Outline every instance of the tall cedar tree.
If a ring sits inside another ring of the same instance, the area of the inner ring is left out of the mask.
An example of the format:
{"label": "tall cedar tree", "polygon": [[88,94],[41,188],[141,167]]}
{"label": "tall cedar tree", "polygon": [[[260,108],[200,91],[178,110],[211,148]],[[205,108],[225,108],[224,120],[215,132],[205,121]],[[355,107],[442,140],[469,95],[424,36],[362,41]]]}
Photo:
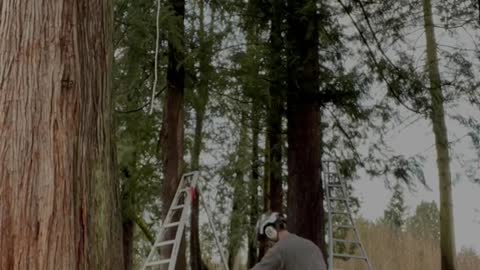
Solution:
{"label": "tall cedar tree", "polygon": [[[185,9],[185,0],[170,0],[165,3],[167,8],[173,10],[173,19],[174,29],[170,29],[168,33],[168,53],[167,86],[164,107],[164,114],[163,129],[161,134],[162,138],[162,148],[164,167],[164,183],[162,195],[163,202],[162,209],[162,215],[165,216],[172,201],[179,184],[183,168],[184,132],[184,88],[185,70],[183,65],[184,59],[184,39],[185,31],[184,27]],[[177,262],[177,269],[185,269],[186,264],[185,257],[185,244],[182,240]],[[165,239],[174,239],[175,230],[170,228],[166,233]],[[172,248],[166,248],[162,250],[162,256],[168,257]],[[174,217],[175,220],[180,217]]]}
{"label": "tall cedar tree", "polygon": [[439,180],[440,194],[440,226],[441,264],[442,270],[456,270],[455,257],[456,252],[454,232],[451,179],[449,145],[445,120],[444,101],[441,84],[442,84],[438,65],[437,46],[434,29],[431,0],[423,0],[424,23],[426,36],[426,51],[427,55],[426,64],[428,72],[430,84],[431,109],[430,116],[434,133],[437,156],[437,164]]}
{"label": "tall cedar tree", "polygon": [[287,133],[288,147],[288,192],[287,196],[288,204],[287,210],[288,218],[288,226],[291,231],[309,239],[319,246],[325,254],[323,191],[321,176],[321,136],[320,123],[321,119],[319,101],[313,97],[317,95],[319,90],[319,18],[316,1],[310,0],[288,0],[287,5],[287,41],[286,39],[288,85],[287,102],[287,111],[288,129]]}
{"label": "tall cedar tree", "polygon": [[[259,215],[259,199],[258,193],[260,174],[259,140],[261,120],[259,113],[261,109],[261,101],[258,95],[260,82],[259,83],[260,62],[256,46],[259,42],[260,38],[260,28],[257,24],[254,19],[258,11],[255,1],[248,1],[247,10],[246,14],[251,16],[246,18],[246,38],[247,44],[245,61],[242,65],[242,69],[244,69],[245,75],[242,82],[242,87],[246,98],[251,99],[250,116],[249,114],[251,132],[252,136],[251,141],[251,168],[250,179],[248,187],[249,201],[249,213],[248,213],[250,229],[249,229],[247,246],[248,250],[247,259],[247,265],[250,269],[257,262],[259,258],[257,250],[257,242],[255,230],[255,225]],[[260,254],[263,252],[260,250]]]}
{"label": "tall cedar tree", "polygon": [[[203,130],[207,106],[209,98],[209,78],[212,70],[211,63],[211,47],[205,29],[205,4],[204,0],[198,0],[199,10],[199,28],[198,32],[199,38],[199,52],[198,56],[199,68],[199,79],[198,84],[196,87],[196,94],[193,101],[192,101],[195,112],[195,122],[194,139],[192,155],[192,162],[191,166],[193,171],[200,170],[200,155],[202,150]],[[204,269],[201,254],[199,231],[199,198],[197,195],[192,204],[191,220],[190,251],[190,262],[192,270]],[[210,35],[213,31],[213,22],[210,26]],[[214,18],[213,13],[210,17]]]}
{"label": "tall cedar tree", "polygon": [[87,0],[67,1],[27,0],[22,1],[2,0],[0,4],[0,126],[1,133],[0,150],[2,157],[0,164],[0,253],[0,269],[18,270],[22,269],[123,269],[121,225],[117,179],[114,172],[114,149],[112,143],[111,98],[112,36],[112,0]]}

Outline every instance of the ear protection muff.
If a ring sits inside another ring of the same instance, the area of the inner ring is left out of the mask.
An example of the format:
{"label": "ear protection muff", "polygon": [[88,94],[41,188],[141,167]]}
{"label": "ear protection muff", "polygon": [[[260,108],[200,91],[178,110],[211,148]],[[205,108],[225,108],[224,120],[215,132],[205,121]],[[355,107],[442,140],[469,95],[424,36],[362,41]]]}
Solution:
{"label": "ear protection muff", "polygon": [[273,225],[267,225],[264,230],[265,230],[265,234],[268,239],[272,241],[277,241],[278,239],[278,232],[274,227]]}

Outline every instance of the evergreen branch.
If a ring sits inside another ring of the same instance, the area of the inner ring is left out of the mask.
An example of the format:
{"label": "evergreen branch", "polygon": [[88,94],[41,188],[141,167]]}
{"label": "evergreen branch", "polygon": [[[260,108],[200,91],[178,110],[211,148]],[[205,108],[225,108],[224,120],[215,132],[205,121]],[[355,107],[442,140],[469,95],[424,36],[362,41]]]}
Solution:
{"label": "evergreen branch", "polygon": [[376,33],[373,28],[369,18],[370,16],[366,10],[361,0],[355,0],[359,5],[368,27],[371,33],[377,47],[380,52],[384,57],[394,68],[398,70],[398,66],[397,68],[396,66],[386,54],[384,50],[383,50],[379,40],[378,39],[376,35]]}
{"label": "evergreen branch", "polygon": [[[125,114],[131,113],[138,112],[142,110],[148,106],[152,103],[152,99],[141,106],[135,109],[124,111],[115,110],[116,113],[120,113]],[[164,91],[166,88],[166,86],[164,86],[159,92],[158,91],[154,97],[155,98],[159,97]]]}
{"label": "evergreen branch", "polygon": [[330,114],[334,120],[335,125],[345,137],[346,138],[351,149],[353,151],[354,157],[359,165],[362,167],[364,167],[365,166],[361,159],[361,157],[357,150],[353,141],[353,139],[348,133],[345,128],[341,125],[340,121],[334,113],[330,110],[327,110],[331,113]]}
{"label": "evergreen branch", "polygon": [[449,26],[447,25],[441,25],[435,24],[434,27],[446,30],[451,30],[459,28],[463,28],[464,26],[469,24],[475,21],[474,20],[473,18],[464,21],[458,24]]}
{"label": "evergreen branch", "polygon": [[[341,6],[347,14],[352,22],[355,28],[359,34],[362,41],[367,48],[368,52],[368,54],[374,63],[377,68],[380,66],[372,49],[365,35],[360,28],[359,24],[356,22],[351,13],[351,11],[341,0],[337,0],[337,1]],[[397,93],[391,85],[391,84],[386,77],[382,72],[378,72],[384,82],[387,84],[387,87],[389,91],[395,99],[407,109],[413,112],[420,114],[424,113],[413,108],[404,102],[401,97],[399,93]]]}
{"label": "evergreen branch", "polygon": [[250,101],[243,100],[239,98],[235,97],[231,95],[220,93],[220,91],[215,91],[213,88],[211,91],[216,94],[220,96],[225,97],[232,100],[242,104],[252,104],[252,102]]}
{"label": "evergreen branch", "polygon": [[138,226],[141,230],[145,236],[149,241],[152,244],[154,244],[155,240],[155,238],[153,234],[150,230],[148,226],[143,219],[135,215],[133,218],[133,220]]}

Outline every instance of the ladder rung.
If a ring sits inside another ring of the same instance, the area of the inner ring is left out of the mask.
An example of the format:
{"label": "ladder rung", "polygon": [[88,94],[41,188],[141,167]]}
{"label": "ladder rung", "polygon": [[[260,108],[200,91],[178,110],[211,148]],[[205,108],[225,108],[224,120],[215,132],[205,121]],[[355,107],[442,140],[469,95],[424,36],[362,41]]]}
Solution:
{"label": "ladder rung", "polygon": [[166,224],[162,227],[166,228],[178,226],[180,223],[181,222],[174,222],[172,223]]}
{"label": "ladder rung", "polygon": [[165,259],[163,260],[159,260],[148,263],[144,266],[148,267],[151,266],[156,266],[164,264],[168,264],[171,260],[172,259]]}
{"label": "ladder rung", "polygon": [[179,204],[181,205],[177,205],[173,207],[172,206],[172,210],[176,210],[184,208],[185,204]]}
{"label": "ladder rung", "polygon": [[344,243],[355,244],[359,245],[361,244],[357,241],[348,240],[338,239],[333,238],[333,241],[338,242]]}
{"label": "ladder rung", "polygon": [[155,247],[159,247],[168,245],[176,243],[175,242],[175,240],[170,240],[166,241],[163,241],[158,243],[153,246]]}
{"label": "ladder rung", "polygon": [[339,257],[348,258],[358,259],[367,260],[367,258],[363,256],[352,255],[346,254],[340,254],[336,253],[332,255],[335,257]]}
{"label": "ladder rung", "polygon": [[337,228],[352,229],[356,228],[355,227],[351,225],[335,225],[332,227]]}

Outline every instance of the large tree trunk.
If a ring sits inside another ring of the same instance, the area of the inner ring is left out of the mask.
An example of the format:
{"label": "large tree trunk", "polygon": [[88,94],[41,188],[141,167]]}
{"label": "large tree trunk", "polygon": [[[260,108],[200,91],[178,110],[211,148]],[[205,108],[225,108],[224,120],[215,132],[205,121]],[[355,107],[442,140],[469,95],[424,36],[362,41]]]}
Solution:
{"label": "large tree trunk", "polygon": [[[163,149],[162,149],[164,165],[164,182],[162,196],[163,202],[162,209],[164,218],[167,213],[179,184],[183,169],[184,131],[184,86],[185,70],[183,65],[184,59],[183,45],[184,43],[184,30],[185,0],[170,0],[166,2],[166,8],[172,9],[174,13],[174,19],[175,31],[168,32],[168,57],[167,80],[167,87],[165,99],[164,118],[162,135]],[[183,239],[178,255],[176,269],[186,269],[185,252],[185,242]],[[174,239],[176,228],[166,229],[165,239]],[[171,248],[162,248],[162,257],[170,257]],[[179,215],[174,215],[174,220],[179,220]]]}
{"label": "large tree trunk", "polygon": [[282,23],[284,11],[283,1],[271,0],[271,12],[272,16],[270,34],[270,59],[269,63],[270,93],[270,101],[268,113],[268,127],[267,131],[268,137],[269,163],[269,193],[269,207],[271,211],[282,212],[283,199],[282,178],[282,116],[284,109],[284,86],[283,81],[284,77],[284,73],[282,57],[283,44],[282,35]]}
{"label": "large tree trunk", "polygon": [[321,177],[321,140],[319,102],[309,98],[319,92],[319,86],[318,23],[319,19],[317,14],[316,1],[310,0],[289,0],[287,15],[287,44],[288,94],[287,98],[288,138],[288,226],[293,232],[309,239],[318,245],[325,254],[323,191]]}
{"label": "large tree trunk", "polygon": [[437,156],[437,165],[439,178],[440,194],[440,226],[441,262],[442,270],[452,270],[456,269],[455,256],[455,245],[453,211],[452,200],[451,179],[449,149],[446,122],[445,124],[444,99],[441,86],[441,80],[438,66],[437,47],[434,30],[431,1],[429,0],[423,0],[424,20],[426,36],[427,54],[427,67],[429,75],[430,84],[431,106],[431,117],[435,141]]}
{"label": "large tree trunk", "polygon": [[122,233],[117,180],[114,171],[114,148],[112,144],[111,98],[112,28],[112,2],[108,0],[47,1],[43,0],[1,0],[0,5],[0,148],[1,156],[0,169],[0,269],[16,270],[33,269],[123,269]]}

